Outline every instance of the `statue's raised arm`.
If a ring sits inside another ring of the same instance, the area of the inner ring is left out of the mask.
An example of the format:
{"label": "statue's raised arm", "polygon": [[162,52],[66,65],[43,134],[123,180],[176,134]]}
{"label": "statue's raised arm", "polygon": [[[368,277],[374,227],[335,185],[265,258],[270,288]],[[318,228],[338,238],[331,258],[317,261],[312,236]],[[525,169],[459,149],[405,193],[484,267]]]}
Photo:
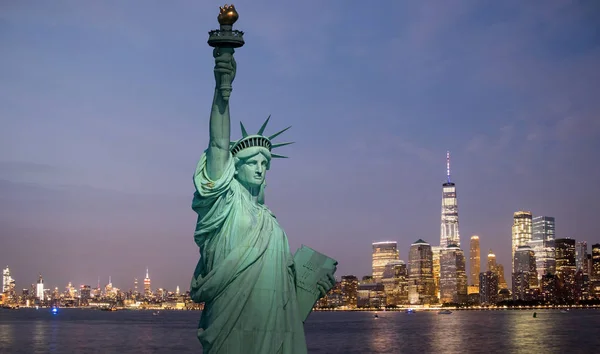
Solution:
{"label": "statue's raised arm", "polygon": [[210,118],[209,129],[209,145],[207,151],[207,171],[210,179],[215,180],[219,179],[222,175],[230,157],[230,123],[229,94],[231,89],[222,89],[225,80],[229,86],[235,77],[236,69],[236,63],[233,57],[234,48],[217,48],[214,49],[213,54],[215,61],[214,75],[216,84]]}

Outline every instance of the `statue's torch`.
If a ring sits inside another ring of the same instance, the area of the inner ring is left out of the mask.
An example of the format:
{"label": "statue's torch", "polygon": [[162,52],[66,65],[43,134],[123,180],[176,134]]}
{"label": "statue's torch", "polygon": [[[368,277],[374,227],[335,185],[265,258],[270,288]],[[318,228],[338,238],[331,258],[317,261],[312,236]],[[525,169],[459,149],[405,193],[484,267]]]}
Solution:
{"label": "statue's torch", "polygon": [[[236,22],[239,16],[233,4],[228,6],[227,4],[220,8],[220,12],[218,16],[218,20],[220,24],[220,29],[210,31],[209,34],[208,44],[213,47],[221,49],[223,53],[229,53],[233,56],[234,49],[244,45],[244,41],[243,36],[244,32],[232,29],[232,25]],[[221,73],[221,76],[219,89],[224,100],[228,101],[232,88],[231,84],[232,78],[230,74]]]}

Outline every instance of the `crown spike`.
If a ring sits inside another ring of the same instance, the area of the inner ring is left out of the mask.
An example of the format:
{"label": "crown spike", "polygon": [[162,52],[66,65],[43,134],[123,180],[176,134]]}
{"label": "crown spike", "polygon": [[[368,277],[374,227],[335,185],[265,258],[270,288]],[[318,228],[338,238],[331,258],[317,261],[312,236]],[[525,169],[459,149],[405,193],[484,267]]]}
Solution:
{"label": "crown spike", "polygon": [[287,158],[289,157],[281,155],[275,154],[271,154],[271,157],[274,158]]}
{"label": "crown spike", "polygon": [[271,140],[278,136],[284,132],[291,128],[291,126],[288,127],[268,137],[269,140]]}
{"label": "crown spike", "polygon": [[243,139],[244,138],[248,136],[248,134],[242,122],[240,121],[241,130],[242,134]]}
{"label": "crown spike", "polygon": [[284,143],[272,144],[272,149],[273,149],[284,146],[289,145],[294,143],[296,142],[286,142]]}
{"label": "crown spike", "polygon": [[266,127],[270,119],[271,115],[270,114],[259,130],[257,134],[257,135],[261,135],[263,134]]}

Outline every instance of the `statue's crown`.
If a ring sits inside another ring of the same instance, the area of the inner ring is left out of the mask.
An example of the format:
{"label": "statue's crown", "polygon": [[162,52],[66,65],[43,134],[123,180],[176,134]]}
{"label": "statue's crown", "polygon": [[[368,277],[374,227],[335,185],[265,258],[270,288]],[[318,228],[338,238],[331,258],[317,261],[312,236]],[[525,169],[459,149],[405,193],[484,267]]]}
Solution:
{"label": "statue's crown", "polygon": [[[247,132],[242,122],[240,122],[242,137],[239,141],[230,142],[230,150],[233,156],[234,156],[241,151],[247,148],[254,147],[261,147],[266,148],[270,152],[274,149],[286,145],[293,144],[293,142],[289,142],[274,144],[270,141],[292,127],[290,126],[274,134],[267,137],[262,135],[271,117],[269,116],[256,134],[250,135]],[[286,158],[288,157],[271,153],[271,158]]]}

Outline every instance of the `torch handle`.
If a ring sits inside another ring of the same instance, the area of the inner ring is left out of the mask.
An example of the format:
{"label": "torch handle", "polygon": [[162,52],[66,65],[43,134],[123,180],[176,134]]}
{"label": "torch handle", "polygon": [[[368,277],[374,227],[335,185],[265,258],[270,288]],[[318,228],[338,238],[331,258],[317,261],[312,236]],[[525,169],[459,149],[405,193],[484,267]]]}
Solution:
{"label": "torch handle", "polygon": [[222,98],[226,101],[228,101],[232,90],[232,84],[233,78],[235,74],[236,66],[235,61],[233,57],[234,52],[235,52],[233,48],[223,47],[225,48],[216,48],[215,54],[215,58],[222,56],[227,56],[233,69],[233,75],[229,73],[220,73],[219,84],[219,89]]}

